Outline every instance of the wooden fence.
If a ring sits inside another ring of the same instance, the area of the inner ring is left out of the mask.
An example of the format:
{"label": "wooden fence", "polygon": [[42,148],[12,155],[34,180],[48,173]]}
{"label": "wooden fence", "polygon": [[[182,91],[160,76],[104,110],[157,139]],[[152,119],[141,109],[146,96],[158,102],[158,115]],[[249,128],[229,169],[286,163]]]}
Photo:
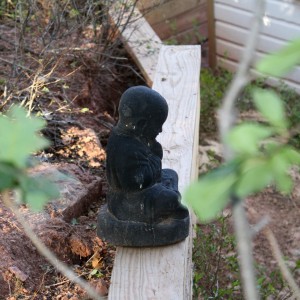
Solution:
{"label": "wooden fence", "polygon": [[[244,46],[251,29],[252,15],[255,3],[255,0],[188,0],[184,1],[180,0],[139,0],[139,7],[142,11],[153,29],[164,43],[172,42],[183,44],[201,44],[203,66],[208,66],[207,60],[209,60],[209,65],[214,68],[216,65],[224,67],[232,71],[235,71],[242,55]],[[300,2],[296,1],[266,0],[266,8],[258,44],[256,49],[254,62],[256,62],[267,54],[280,49],[289,41],[295,38],[300,38]],[[284,81],[291,87],[300,92],[300,68],[299,66],[285,76]],[[272,79],[268,79],[270,84],[278,84],[278,80]]]}
{"label": "wooden fence", "polygon": [[[217,64],[225,67],[230,70],[235,71],[242,55],[245,43],[249,35],[251,29],[252,19],[252,15],[256,1],[241,0],[237,1],[229,0],[214,0],[214,21],[211,26],[215,26],[215,28],[210,28],[211,35],[215,35],[215,45],[216,53],[211,55],[216,55]],[[289,41],[296,38],[300,38],[300,1],[289,1],[267,0],[265,12],[257,46],[254,57],[254,63],[261,59],[267,54],[278,50],[285,46]],[[299,66],[284,77],[286,83],[293,88],[300,92],[300,68]],[[276,80],[270,78],[269,83],[273,84],[277,84]]]}
{"label": "wooden fence", "polygon": [[208,5],[208,0],[184,0],[186,1],[178,0],[139,0],[138,5],[139,9],[143,13],[145,18],[149,23],[160,39],[166,44],[172,44],[193,45],[200,44],[201,46],[202,65],[207,66],[208,64],[208,11],[207,13]]}

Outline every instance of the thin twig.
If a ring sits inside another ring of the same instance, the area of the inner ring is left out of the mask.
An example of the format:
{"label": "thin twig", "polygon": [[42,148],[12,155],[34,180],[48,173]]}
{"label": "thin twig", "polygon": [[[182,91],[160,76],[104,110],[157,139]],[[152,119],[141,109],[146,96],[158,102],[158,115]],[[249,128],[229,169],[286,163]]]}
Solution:
{"label": "thin twig", "polygon": [[[249,71],[254,54],[260,26],[264,11],[265,1],[261,0],[257,0],[255,6],[254,19],[251,25],[252,30],[251,30],[242,59],[235,76],[223,100],[221,108],[219,112],[219,125],[220,135],[224,148],[224,156],[227,161],[234,157],[234,153],[226,143],[226,137],[236,120],[235,103],[242,89],[250,79],[250,75]],[[237,240],[237,245],[239,256],[239,260],[241,268],[241,274],[244,290],[245,299],[252,300],[260,299],[256,286],[256,282],[252,249],[251,235],[250,230],[242,200],[233,195],[231,198],[233,205],[233,214],[235,229]]]}
{"label": "thin twig", "polygon": [[295,299],[300,300],[300,290],[291,273],[287,267],[283,258],[283,255],[281,251],[277,241],[272,231],[268,228],[264,230],[265,235],[267,238],[270,244],[273,255],[276,260],[279,267],[283,276],[287,282],[293,292],[293,297],[294,295]]}
{"label": "thin twig", "polygon": [[255,300],[260,299],[257,289],[256,279],[254,265],[254,261],[252,251],[252,245],[251,234],[244,207],[242,199],[237,199],[237,200],[233,207],[233,211],[234,225],[237,241],[237,248],[239,255],[239,261],[243,286],[243,292],[246,299],[251,300]]}
{"label": "thin twig", "polygon": [[[70,281],[69,277],[68,279],[61,281],[57,283],[45,286],[47,288],[49,288],[59,286],[64,284],[70,282]],[[90,274],[90,272],[86,272],[86,273],[81,274],[76,277],[80,277]]]}
{"label": "thin twig", "polygon": [[254,237],[255,236],[269,224],[270,220],[269,216],[264,216],[260,221],[253,226],[252,225],[251,232],[252,237]]}
{"label": "thin twig", "polygon": [[257,0],[256,3],[256,10],[254,15],[254,19],[251,25],[252,29],[246,45],[242,59],[234,78],[229,87],[222,102],[221,110],[220,108],[219,113],[219,126],[221,139],[224,145],[224,155],[225,159],[230,159],[233,154],[231,150],[228,146],[226,142],[226,137],[231,128],[237,119],[235,111],[235,103],[239,94],[244,86],[246,85],[250,78],[250,73],[249,71],[255,50],[260,26],[264,11],[265,1]]}
{"label": "thin twig", "polygon": [[0,61],[2,61],[8,64],[12,65],[16,65],[18,67],[28,71],[32,73],[34,72],[34,71],[26,67],[11,61],[1,58],[0,57]]}
{"label": "thin twig", "polygon": [[3,197],[3,201],[6,206],[10,208],[15,215],[17,219],[23,227],[25,232],[32,242],[37,249],[39,253],[43,255],[58,271],[85,290],[89,296],[93,299],[98,300],[102,300],[107,298],[102,297],[85,281],[80,278],[65,264],[56,257],[41,241],[38,237],[28,225],[24,218],[18,209],[18,208],[10,199],[9,191],[7,190],[2,193]]}
{"label": "thin twig", "polygon": [[[37,53],[31,49],[27,47],[24,47],[24,51],[32,54],[36,56],[38,56],[38,53]],[[7,39],[2,36],[0,36],[0,39],[8,43],[13,46],[15,46],[15,42],[13,42]]]}

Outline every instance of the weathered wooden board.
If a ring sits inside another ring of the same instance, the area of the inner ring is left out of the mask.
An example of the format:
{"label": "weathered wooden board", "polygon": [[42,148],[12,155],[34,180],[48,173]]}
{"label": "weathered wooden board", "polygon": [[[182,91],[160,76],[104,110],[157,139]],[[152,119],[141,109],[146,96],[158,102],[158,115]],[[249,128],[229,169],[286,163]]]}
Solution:
{"label": "weathered wooden board", "polygon": [[[266,3],[266,17],[285,21],[289,23],[294,23],[300,25],[300,2],[298,1],[288,2],[290,1],[281,1],[267,0]],[[243,0],[236,1],[220,0],[216,0],[220,3],[222,3],[238,9],[253,12],[255,8],[255,1]]]}
{"label": "weathered wooden board", "polygon": [[149,24],[141,14],[138,9],[134,9],[133,16],[134,22],[128,24],[123,28],[124,23],[127,18],[128,14],[124,14],[124,22],[119,22],[118,18],[117,7],[111,7],[110,11],[110,15],[112,20],[115,24],[119,24],[119,29],[122,35],[122,38],[126,49],[133,58],[135,62],[140,69],[143,74],[148,85],[151,86],[153,82],[155,71],[156,66],[160,49],[163,43]]}
{"label": "weathered wooden board", "polygon": [[[238,9],[235,8],[216,1],[215,4],[215,16],[216,20],[223,21],[221,22],[228,23],[240,27],[248,29],[251,28],[252,20],[252,13],[250,12]],[[299,37],[300,26],[295,24],[280,20],[268,18],[272,21],[269,23],[265,23],[268,24],[261,27],[261,33],[282,40],[287,41]]]}
{"label": "weathered wooden board", "polygon": [[153,25],[167,19],[170,19],[174,17],[192,9],[199,9],[199,6],[206,3],[206,0],[192,0],[178,1],[174,0],[172,1],[168,1],[156,6],[147,13],[146,18],[151,25]]}
{"label": "weathered wooden board", "polygon": [[[216,21],[215,25],[216,31],[216,37],[236,44],[244,46],[249,36],[250,32],[248,29],[242,28],[226,23],[220,21]],[[269,36],[263,35],[259,35],[256,50],[267,53],[279,50],[286,45],[286,42]]]}
{"label": "weathered wooden board", "polygon": [[176,16],[170,20],[163,20],[158,23],[152,24],[152,28],[157,32],[159,36],[162,40],[167,39],[171,36],[175,35],[179,33],[184,32],[188,30],[197,30],[199,24],[207,23],[207,16],[206,5],[203,5],[200,10],[199,8],[187,11],[181,14]]}
{"label": "weathered wooden board", "polygon": [[[198,142],[199,122],[199,108],[200,104],[199,93],[200,57],[200,46],[162,46],[160,53],[153,88],[163,95],[169,103],[169,115],[159,139],[163,146],[164,152],[163,167],[173,168],[179,173],[179,189],[182,193],[184,189],[197,175],[197,168],[196,159]],[[161,300],[172,299],[189,300],[192,295],[192,264],[191,259],[192,239],[191,235],[185,241],[165,247],[147,248],[132,248],[118,247],[113,270],[109,295],[109,299],[132,300],[154,299]]]}
{"label": "weathered wooden board", "polygon": [[[220,56],[217,56],[218,65],[219,65],[233,72],[234,72],[237,70],[238,64],[237,62],[232,61]],[[300,94],[300,86],[299,84],[292,81],[286,80],[283,81],[290,87],[295,90]],[[281,83],[278,80],[278,79],[270,77],[270,78],[267,79],[267,83],[273,86],[277,86]],[[256,75],[258,75],[259,74],[252,69],[251,68],[251,72]]]}
{"label": "weathered wooden board", "polygon": [[167,2],[174,1],[172,0],[139,0],[137,4],[139,9],[142,10],[148,10],[160,5],[161,5]]}
{"label": "weathered wooden board", "polygon": [[[212,2],[209,0],[187,0],[183,1],[173,0],[139,0],[138,7],[144,15],[147,20],[159,37],[168,44],[184,44],[193,45],[201,43],[208,38],[208,24],[207,4]],[[203,51],[202,58],[206,65],[207,51]],[[207,48],[204,43],[204,48]]]}
{"label": "weathered wooden board", "polygon": [[[243,55],[244,47],[237,45],[233,43],[218,39],[216,44],[217,52],[218,56],[223,56],[230,60],[238,62],[241,61],[242,55]],[[295,83],[299,82],[300,76],[300,67],[296,67],[291,71],[282,77],[284,78]],[[253,64],[254,62],[254,64],[262,59],[265,55],[266,54],[256,51],[254,55]]]}
{"label": "weathered wooden board", "polygon": [[[208,24],[206,23],[200,25],[197,31],[193,28],[186,30],[188,31],[181,32],[173,36],[171,36],[167,39],[171,41],[173,40],[176,41],[176,44],[187,45],[192,45],[199,44],[201,39],[203,39],[206,37],[207,37],[208,28]],[[202,53],[202,60],[203,58],[203,51]]]}
{"label": "weathered wooden board", "polygon": [[[244,46],[251,31],[253,18],[253,12],[256,1],[238,0],[240,1],[214,0],[214,23],[216,36],[215,41],[215,48],[214,52],[220,65],[228,68],[235,72],[235,67],[240,60],[244,51]],[[287,45],[289,41],[300,37],[300,1],[288,1],[266,0],[266,6],[262,24],[254,57],[254,63],[263,58],[265,54],[277,51]],[[300,89],[300,67],[296,66],[290,73],[285,75],[283,79],[289,85],[299,91]],[[275,78],[270,78],[268,83],[278,85]]]}

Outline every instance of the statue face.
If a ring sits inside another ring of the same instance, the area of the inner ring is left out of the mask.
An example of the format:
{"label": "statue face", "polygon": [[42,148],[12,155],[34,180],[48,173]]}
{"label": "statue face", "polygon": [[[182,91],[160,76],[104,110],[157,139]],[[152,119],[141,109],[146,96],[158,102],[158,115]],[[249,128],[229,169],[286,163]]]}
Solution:
{"label": "statue face", "polygon": [[164,124],[154,119],[150,119],[146,124],[142,133],[143,136],[149,139],[155,139],[158,135],[158,134],[162,132],[162,125]]}
{"label": "statue face", "polygon": [[131,87],[122,95],[119,106],[119,120],[118,125],[124,130],[131,134],[149,139],[155,139],[162,130],[162,125],[166,120],[168,113],[168,106],[166,100],[159,94],[155,91],[144,86]]}

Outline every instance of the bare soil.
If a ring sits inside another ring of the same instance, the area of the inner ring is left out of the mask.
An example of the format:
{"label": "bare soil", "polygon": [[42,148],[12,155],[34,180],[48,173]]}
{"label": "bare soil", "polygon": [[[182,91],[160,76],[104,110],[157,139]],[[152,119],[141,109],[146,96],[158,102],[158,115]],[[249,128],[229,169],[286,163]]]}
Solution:
{"label": "bare soil", "polygon": [[[248,198],[246,202],[246,206],[250,222],[254,225],[266,217],[270,219],[266,227],[272,231],[278,243],[286,264],[293,274],[298,285],[300,285],[300,271],[299,266],[296,268],[297,261],[299,265],[300,255],[300,175],[298,170],[293,175],[295,185],[293,191],[290,196],[283,195],[277,191],[272,187],[267,188],[262,192],[254,196]],[[279,267],[274,257],[273,250],[263,231],[261,231],[255,236],[254,243],[254,250],[255,258],[259,264],[269,270],[274,270]]]}
{"label": "bare soil", "polygon": [[[33,106],[33,113],[39,112],[47,122],[46,128],[42,131],[43,135],[51,141],[51,146],[34,156],[42,165],[31,172],[46,172],[53,167],[55,170],[73,176],[75,183],[64,192],[71,200],[83,194],[78,204],[63,210],[67,206],[64,201],[51,203],[45,207],[45,212],[33,215],[24,204],[20,208],[35,231],[46,245],[63,261],[68,264],[73,271],[93,285],[101,296],[107,296],[114,257],[115,248],[101,240],[96,234],[96,221],[99,208],[105,201],[107,186],[105,175],[105,148],[110,131],[117,119],[117,108],[121,94],[129,87],[133,85],[145,84],[138,70],[120,43],[114,53],[123,63],[108,61],[100,71],[94,62],[97,49],[79,54],[61,56],[55,69],[43,70],[48,85],[43,84],[43,80],[34,83],[41,84],[36,91]],[[0,194],[0,300],[31,299],[73,299],[89,299],[84,291],[55,270],[37,251],[12,213],[2,203]],[[26,49],[20,66],[14,64],[14,44],[15,30],[13,22],[0,25],[0,109],[6,109],[13,103],[19,103],[26,97],[31,97],[29,84],[33,83],[33,74],[28,70],[37,68],[30,52],[38,52],[39,48],[33,39],[26,42],[31,47]],[[17,83],[16,96],[8,101],[4,101],[6,90],[5,83]],[[79,43],[85,47],[97,47],[89,39],[91,34],[87,28],[85,40]],[[57,47],[72,45],[76,37],[71,37],[72,41],[67,41]],[[11,75],[14,68],[18,68],[19,76],[15,77]]]}
{"label": "bare soil", "polygon": [[[264,225],[255,235],[253,246],[255,258],[259,263],[267,268],[276,268],[276,263],[272,251],[264,233],[263,228],[269,228],[275,236],[288,266],[291,270],[296,267],[296,262],[300,260],[300,173],[298,168],[294,168],[290,172],[294,182],[294,186],[290,195],[284,195],[279,192],[272,185],[261,192],[251,196],[245,200],[245,206],[249,221],[255,231],[257,224],[263,221]],[[199,148],[199,158],[200,172],[203,173],[209,168],[217,167],[220,163],[222,156],[222,147],[217,141],[211,140],[206,140]],[[298,267],[298,271],[294,274],[297,281],[300,285],[300,271]],[[230,209],[227,209],[224,214],[231,214]]]}

